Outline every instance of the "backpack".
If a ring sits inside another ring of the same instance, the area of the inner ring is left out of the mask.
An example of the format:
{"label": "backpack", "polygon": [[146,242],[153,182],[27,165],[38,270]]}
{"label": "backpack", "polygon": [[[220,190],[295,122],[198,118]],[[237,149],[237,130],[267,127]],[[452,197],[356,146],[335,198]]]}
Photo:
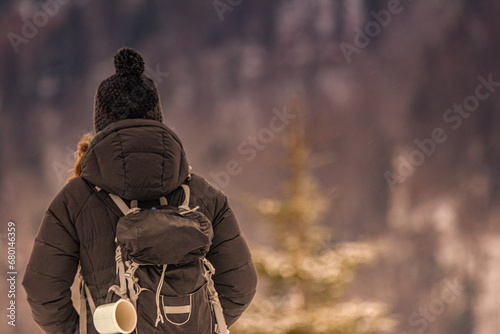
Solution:
{"label": "backpack", "polygon": [[[124,215],[119,218],[116,227],[116,247],[115,258],[117,275],[114,283],[109,289],[105,304],[115,302],[121,298],[131,301],[137,313],[137,328],[143,328],[142,332],[147,333],[151,332],[181,334],[209,333],[229,334],[225,321],[221,304],[212,279],[215,269],[206,257],[212,242],[213,234],[212,224],[204,214],[198,211],[199,207],[189,208],[190,190],[188,184],[181,185],[185,195],[184,202],[178,207],[169,205],[165,197],[159,198],[160,206],[147,209],[139,208],[136,200],[131,200],[130,207],[117,195],[108,194]],[[93,315],[96,307],[81,274],[80,334],[86,333],[86,296],[88,299],[90,309]]]}

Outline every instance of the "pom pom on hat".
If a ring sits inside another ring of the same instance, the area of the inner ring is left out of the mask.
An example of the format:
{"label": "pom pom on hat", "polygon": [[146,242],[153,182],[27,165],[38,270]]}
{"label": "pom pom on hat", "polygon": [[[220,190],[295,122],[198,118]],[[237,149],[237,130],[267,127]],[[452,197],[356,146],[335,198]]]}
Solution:
{"label": "pom pom on hat", "polygon": [[154,83],[151,79],[144,75],[145,67],[145,63],[142,56],[137,52],[130,48],[121,48],[114,57],[114,62],[116,73],[102,82],[99,87],[95,96],[94,115],[94,126],[96,133],[102,130],[110,124],[119,120],[134,118],[155,120],[162,122],[163,120],[159,97]]}
{"label": "pom pom on hat", "polygon": [[141,55],[134,50],[129,48],[121,48],[114,57],[114,63],[117,74],[122,75],[143,75],[145,68],[145,64],[143,59]]}

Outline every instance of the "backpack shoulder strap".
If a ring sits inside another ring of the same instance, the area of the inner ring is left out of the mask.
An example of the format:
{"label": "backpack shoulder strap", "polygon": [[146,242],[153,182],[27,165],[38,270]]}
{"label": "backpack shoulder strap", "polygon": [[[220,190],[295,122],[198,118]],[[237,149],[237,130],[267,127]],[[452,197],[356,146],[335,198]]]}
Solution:
{"label": "backpack shoulder strap", "polygon": [[80,334],[87,334],[87,301],[88,301],[92,316],[94,314],[96,307],[88,287],[85,283],[82,271],[80,264],[78,270],[78,275],[80,279],[80,315],[79,326]]}
{"label": "backpack shoulder strap", "polygon": [[[124,215],[126,215],[137,210],[138,206],[138,200],[132,200],[130,207],[124,202],[122,198],[114,194],[108,193],[109,196]],[[182,184],[181,186],[184,191],[185,197],[183,203],[178,207],[189,211],[190,193],[190,187],[186,184]],[[160,205],[165,206],[169,204],[165,196],[159,197]],[[95,187],[98,192],[102,189],[96,186]]]}
{"label": "backpack shoulder strap", "polygon": [[127,205],[123,200],[122,198],[114,194],[109,193],[108,195],[113,201],[124,215],[127,215],[131,210],[132,207],[133,208],[137,207],[137,201],[132,201],[131,204],[131,208],[129,207]]}
{"label": "backpack shoulder strap", "polygon": [[216,329],[216,333],[221,334],[229,334],[230,332],[227,327],[227,325],[224,317],[223,310],[217,291],[216,291],[214,282],[212,277],[215,273],[215,269],[211,263],[205,258],[203,258],[202,261],[205,267],[205,271],[204,275],[207,285],[207,290],[209,298],[209,301],[212,306],[213,311],[217,322]]}
{"label": "backpack shoulder strap", "polygon": [[190,194],[190,189],[188,185],[186,184],[182,184],[181,187],[183,188],[185,196],[183,203],[179,206],[179,208],[187,210],[189,210]]}
{"label": "backpack shoulder strap", "polygon": [[[109,193],[107,195],[112,199],[115,204],[120,210],[124,215],[127,215],[131,209],[128,206],[119,196]],[[102,189],[103,188],[101,188],[97,186],[93,186],[93,187],[97,192],[99,196]],[[131,207],[133,208],[137,207],[137,201],[131,201]],[[101,199],[103,199],[101,195]]]}

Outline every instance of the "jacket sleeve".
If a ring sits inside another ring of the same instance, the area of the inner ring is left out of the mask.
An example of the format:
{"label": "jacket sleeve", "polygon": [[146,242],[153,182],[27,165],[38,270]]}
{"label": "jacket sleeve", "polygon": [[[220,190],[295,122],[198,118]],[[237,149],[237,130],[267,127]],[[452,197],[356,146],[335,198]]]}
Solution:
{"label": "jacket sleeve", "polygon": [[23,283],[35,322],[47,333],[74,333],[78,324],[78,314],[73,306],[70,289],[73,283],[79,261],[79,241],[70,214],[73,208],[69,207],[67,197],[63,189],[56,197],[49,207],[43,219],[34,243],[34,247],[24,276]]}
{"label": "jacket sleeve", "polygon": [[214,282],[223,308],[226,321],[228,326],[233,325],[250,304],[256,292],[257,276],[248,246],[241,232],[235,216],[228,204],[227,199],[222,193],[212,188],[216,194],[214,219],[213,217],[214,239],[210,250],[206,258],[212,263],[215,269]]}

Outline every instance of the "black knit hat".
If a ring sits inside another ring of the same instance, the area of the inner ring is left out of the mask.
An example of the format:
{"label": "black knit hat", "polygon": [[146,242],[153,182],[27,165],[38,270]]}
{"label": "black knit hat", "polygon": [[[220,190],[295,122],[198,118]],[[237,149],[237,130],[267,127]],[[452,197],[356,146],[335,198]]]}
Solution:
{"label": "black knit hat", "polygon": [[127,48],[121,48],[114,57],[114,62],[116,73],[102,82],[99,87],[95,96],[94,115],[94,128],[97,133],[113,122],[123,119],[135,118],[150,119],[162,122],[162,112],[159,97],[154,82],[143,74],[145,69],[145,64],[141,55],[133,49]]}

